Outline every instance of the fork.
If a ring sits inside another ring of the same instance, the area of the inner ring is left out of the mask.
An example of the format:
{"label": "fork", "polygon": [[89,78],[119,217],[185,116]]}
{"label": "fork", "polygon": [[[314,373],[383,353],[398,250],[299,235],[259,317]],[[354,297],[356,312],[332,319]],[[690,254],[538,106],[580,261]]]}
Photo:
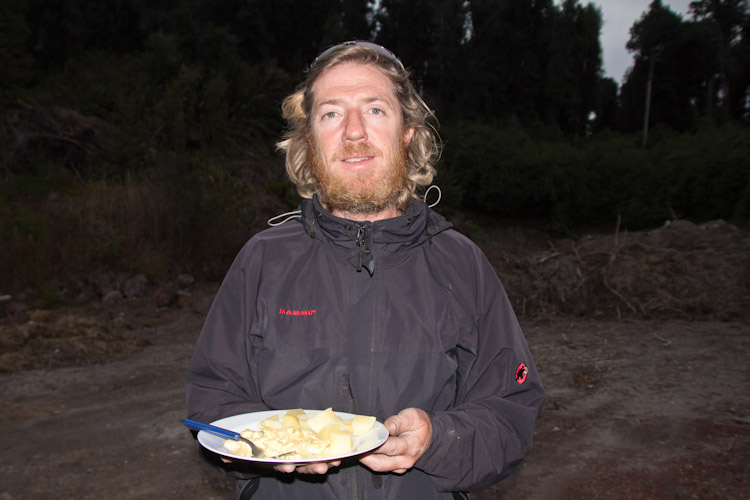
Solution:
{"label": "fork", "polygon": [[224,438],[247,443],[251,448],[253,457],[263,457],[263,449],[258,446],[250,440],[245,438],[238,432],[208,424],[203,423],[188,419],[184,419],[183,424],[190,429],[202,431]]}

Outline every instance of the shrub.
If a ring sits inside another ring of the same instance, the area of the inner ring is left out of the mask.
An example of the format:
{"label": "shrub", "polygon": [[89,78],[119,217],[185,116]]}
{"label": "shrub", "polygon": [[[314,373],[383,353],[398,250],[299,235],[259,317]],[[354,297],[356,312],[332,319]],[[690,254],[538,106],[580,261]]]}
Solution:
{"label": "shrub", "polygon": [[567,142],[535,140],[519,129],[499,129],[472,121],[445,125],[442,131],[445,141],[444,159],[439,167],[452,185],[440,185],[444,192],[462,196],[456,204],[463,208],[505,217],[529,216],[543,219],[558,232],[565,232],[576,227],[607,225],[620,218],[624,227],[638,229],[656,226],[671,218],[688,218],[699,222],[713,219],[741,217],[748,212],[748,186],[750,182],[750,133],[747,129],[732,127],[701,129],[697,134],[677,134],[664,129],[656,130],[650,149],[640,148],[637,136],[605,134],[582,141],[575,147]]}

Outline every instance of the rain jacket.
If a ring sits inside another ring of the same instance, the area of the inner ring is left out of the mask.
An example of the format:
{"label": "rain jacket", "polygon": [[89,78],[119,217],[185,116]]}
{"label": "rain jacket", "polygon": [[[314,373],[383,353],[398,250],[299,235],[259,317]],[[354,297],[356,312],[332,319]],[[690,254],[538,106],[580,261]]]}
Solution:
{"label": "rain jacket", "polygon": [[419,407],[430,415],[433,427],[432,443],[413,468],[403,475],[374,473],[352,458],[325,475],[280,474],[255,468],[248,462],[224,465],[204,449],[205,458],[236,478],[261,477],[255,499],[452,499],[452,493],[484,488],[508,475],[532,447],[533,429],[544,398],[541,382],[520,328],[501,283],[480,249],[422,202],[413,201],[402,216],[372,223],[347,220],[329,214],[316,199],[303,201],[299,218],[258,233],[245,244],[228,272],[211,307],[195,349],[186,382],[188,417],[207,422],[233,415],[264,410],[296,408],[337,410],[375,416],[381,421],[407,407]]}

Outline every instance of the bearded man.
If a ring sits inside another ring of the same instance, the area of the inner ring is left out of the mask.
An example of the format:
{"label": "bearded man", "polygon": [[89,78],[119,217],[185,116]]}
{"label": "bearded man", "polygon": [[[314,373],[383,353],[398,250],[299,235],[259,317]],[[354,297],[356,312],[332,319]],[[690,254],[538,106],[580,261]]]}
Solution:
{"label": "bearded man", "polygon": [[542,385],[522,333],[502,285],[481,250],[418,198],[432,181],[439,149],[431,111],[415,90],[402,63],[387,49],[369,42],[354,41],[336,45],[316,57],[301,87],[284,101],[283,114],[290,127],[279,147],[285,153],[287,173],[304,199],[293,219],[255,235],[241,250],[223,282],[201,332],[186,380],[188,417],[205,422],[258,411],[299,408],[335,410],[375,416],[385,424],[389,438],[375,450],[354,457],[296,464],[227,460],[200,447],[203,457],[236,479],[238,499],[466,499],[466,492],[486,487],[509,475],[531,448],[534,426],[544,400]]}

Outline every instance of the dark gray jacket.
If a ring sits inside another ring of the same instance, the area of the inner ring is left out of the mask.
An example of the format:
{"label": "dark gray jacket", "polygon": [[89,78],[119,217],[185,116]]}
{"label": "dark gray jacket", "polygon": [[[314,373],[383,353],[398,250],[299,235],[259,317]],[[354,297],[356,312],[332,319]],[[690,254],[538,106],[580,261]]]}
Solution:
{"label": "dark gray jacket", "polygon": [[545,398],[538,374],[504,289],[481,250],[422,202],[412,202],[403,216],[373,223],[359,223],[332,216],[315,199],[302,202],[300,218],[256,234],[241,250],[220,288],[197,343],[186,383],[188,417],[206,422],[246,412],[286,408],[333,409],[376,416],[381,421],[407,407],[420,407],[429,413],[434,428],[431,446],[406,475],[376,474],[352,459],[325,476],[275,475],[246,463],[227,466],[208,458],[235,478],[261,477],[256,499],[448,499],[452,492],[483,488],[507,476],[531,448],[534,425]]}

